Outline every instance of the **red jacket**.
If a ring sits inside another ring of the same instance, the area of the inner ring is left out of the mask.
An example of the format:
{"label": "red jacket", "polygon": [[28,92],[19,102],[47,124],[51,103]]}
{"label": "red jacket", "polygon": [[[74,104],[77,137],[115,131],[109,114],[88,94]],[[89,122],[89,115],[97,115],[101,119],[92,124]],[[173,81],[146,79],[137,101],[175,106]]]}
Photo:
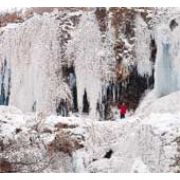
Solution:
{"label": "red jacket", "polygon": [[120,113],[125,115],[127,111],[127,106],[126,105],[122,105],[119,107]]}

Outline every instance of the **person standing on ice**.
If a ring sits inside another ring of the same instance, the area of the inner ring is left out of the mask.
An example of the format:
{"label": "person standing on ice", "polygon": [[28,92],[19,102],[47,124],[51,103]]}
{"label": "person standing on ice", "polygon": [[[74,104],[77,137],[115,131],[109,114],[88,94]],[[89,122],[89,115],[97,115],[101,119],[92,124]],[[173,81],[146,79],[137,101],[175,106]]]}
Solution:
{"label": "person standing on ice", "polygon": [[122,105],[119,106],[120,116],[121,119],[125,118],[126,113],[127,111],[127,107],[123,101]]}

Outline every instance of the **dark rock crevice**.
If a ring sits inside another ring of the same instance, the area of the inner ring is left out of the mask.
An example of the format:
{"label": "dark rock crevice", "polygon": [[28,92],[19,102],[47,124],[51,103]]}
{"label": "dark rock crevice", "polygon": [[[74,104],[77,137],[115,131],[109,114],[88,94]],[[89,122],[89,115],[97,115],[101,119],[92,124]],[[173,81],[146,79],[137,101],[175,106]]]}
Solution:
{"label": "dark rock crevice", "polygon": [[8,68],[8,63],[6,59],[5,59],[3,64],[2,65],[0,74],[1,82],[0,87],[1,85],[0,100],[0,105],[8,105],[9,103],[10,92],[11,80],[11,71],[9,67]]}
{"label": "dark rock crevice", "polygon": [[155,41],[156,40],[151,37],[150,48],[151,52],[150,59],[151,62],[155,63],[157,51],[157,46]]}
{"label": "dark rock crevice", "polygon": [[83,113],[85,113],[89,114],[90,103],[89,105],[89,103],[87,93],[85,88],[83,98],[83,111],[82,109]]}

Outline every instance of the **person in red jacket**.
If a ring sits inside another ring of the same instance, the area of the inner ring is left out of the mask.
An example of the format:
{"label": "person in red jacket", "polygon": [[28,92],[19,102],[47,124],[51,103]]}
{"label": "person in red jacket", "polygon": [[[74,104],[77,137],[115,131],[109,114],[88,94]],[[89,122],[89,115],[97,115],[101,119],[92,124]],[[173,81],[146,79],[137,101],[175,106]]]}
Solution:
{"label": "person in red jacket", "polygon": [[121,119],[125,118],[125,117],[127,110],[127,105],[126,107],[125,103],[121,103],[123,104],[119,106],[120,116]]}

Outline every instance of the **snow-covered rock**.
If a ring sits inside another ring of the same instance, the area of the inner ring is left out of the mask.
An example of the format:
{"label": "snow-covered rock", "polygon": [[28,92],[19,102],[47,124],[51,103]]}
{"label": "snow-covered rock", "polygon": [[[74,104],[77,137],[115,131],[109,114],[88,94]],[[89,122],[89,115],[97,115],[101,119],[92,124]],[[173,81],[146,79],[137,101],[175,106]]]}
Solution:
{"label": "snow-covered rock", "polygon": [[179,114],[164,113],[152,113],[144,119],[140,119],[143,117],[133,116],[120,121],[93,121],[84,117],[62,117],[58,116],[40,117],[34,115],[16,114],[5,113],[1,114],[0,129],[0,168],[1,172],[13,171],[16,172],[140,172],[179,172],[179,146],[180,118]]}
{"label": "snow-covered rock", "polygon": [[[70,121],[62,119],[58,121],[54,119],[55,122],[51,132],[45,130],[41,133],[39,126],[42,126],[42,129],[46,127],[47,123],[49,124],[53,124],[49,119],[53,118],[48,116],[47,121],[45,116],[43,120],[43,118],[38,116],[33,115],[19,114],[19,110],[9,107],[0,107],[2,114],[0,114],[0,172],[73,172],[72,161],[72,152],[78,149],[83,147],[83,134],[79,134],[71,132],[71,128],[72,129],[76,127],[72,126],[69,127]],[[59,125],[60,121],[62,126]],[[45,122],[44,125],[43,127],[43,122]],[[60,117],[55,117],[58,119]],[[56,126],[58,123],[58,127]]]}
{"label": "snow-covered rock", "polygon": [[169,114],[163,113],[165,114],[151,114],[149,117],[145,118],[140,128],[139,134],[140,150],[143,161],[147,166],[150,172],[179,172],[179,142],[180,120],[180,116]]}
{"label": "snow-covered rock", "polygon": [[139,107],[137,108],[136,113],[137,115],[146,116],[152,113],[172,113],[172,114],[176,113],[176,114],[180,112],[180,91],[177,91],[169,94],[169,95],[159,98],[156,95],[154,91],[154,90],[150,92],[149,93],[143,100]]}

